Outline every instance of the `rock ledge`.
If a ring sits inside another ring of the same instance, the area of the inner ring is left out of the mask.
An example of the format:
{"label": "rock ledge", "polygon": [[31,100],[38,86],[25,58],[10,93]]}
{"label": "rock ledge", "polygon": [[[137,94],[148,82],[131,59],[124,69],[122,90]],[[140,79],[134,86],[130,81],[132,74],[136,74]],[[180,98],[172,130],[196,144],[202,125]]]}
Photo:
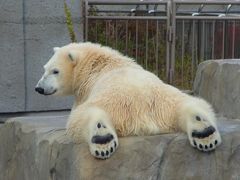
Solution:
{"label": "rock ledge", "polygon": [[142,137],[129,137],[120,139],[120,147],[110,159],[106,160],[98,160],[93,158],[90,154],[86,143],[74,144],[66,137],[65,132],[66,116],[50,116],[17,118],[8,120],[4,125],[0,127],[0,140],[2,144],[0,148],[0,179],[35,180],[57,179],[58,180],[96,179],[100,180],[113,179],[117,180],[128,179],[144,180],[149,179],[161,179],[165,180],[184,179],[216,179],[220,180],[233,179],[238,179],[240,176],[240,120],[226,120],[220,118],[219,123],[223,138],[223,143],[216,151],[209,153],[203,153],[191,147],[185,134],[180,133],[174,134],[166,134],[154,136]]}

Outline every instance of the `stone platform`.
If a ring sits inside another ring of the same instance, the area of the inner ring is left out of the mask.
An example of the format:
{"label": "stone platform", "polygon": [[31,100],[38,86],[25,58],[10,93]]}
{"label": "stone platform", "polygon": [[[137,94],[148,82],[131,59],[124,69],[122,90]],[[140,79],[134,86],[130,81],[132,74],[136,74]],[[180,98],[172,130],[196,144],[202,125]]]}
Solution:
{"label": "stone platform", "polygon": [[31,117],[14,118],[7,121],[4,126],[0,126],[0,140],[1,144],[0,149],[0,179],[35,180],[57,179],[58,180],[75,180],[79,179],[94,180],[111,180],[134,179],[138,180],[157,179],[167,180],[184,179],[212,179],[224,180],[229,179],[239,179],[240,175],[240,120],[227,120],[223,118],[219,118],[219,125],[223,140],[222,145],[214,151],[209,153],[203,153],[191,147],[189,143],[186,135],[181,133],[142,137],[134,137],[120,138],[120,147],[110,159],[106,160],[98,160],[91,156],[86,143],[74,144],[65,136],[65,127],[67,116],[45,116],[39,117],[35,116]]}

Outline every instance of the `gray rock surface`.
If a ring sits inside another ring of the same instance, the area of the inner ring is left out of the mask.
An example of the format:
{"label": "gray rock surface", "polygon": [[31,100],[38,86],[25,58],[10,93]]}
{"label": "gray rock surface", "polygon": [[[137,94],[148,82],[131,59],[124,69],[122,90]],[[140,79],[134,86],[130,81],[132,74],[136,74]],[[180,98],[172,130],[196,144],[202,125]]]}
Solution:
{"label": "gray rock surface", "polygon": [[235,119],[240,119],[240,60],[214,60],[210,61],[205,61],[199,65],[197,73],[194,84],[194,94],[202,97],[212,104],[217,112],[218,113],[223,116]]}
{"label": "gray rock surface", "polygon": [[120,139],[120,147],[110,159],[106,160],[97,160],[91,156],[86,143],[74,144],[66,137],[65,132],[66,116],[35,117],[17,118],[8,120],[4,125],[0,127],[0,140],[1,144],[0,149],[0,179],[29,180],[44,180],[48,179],[67,180],[76,180],[80,179],[87,180],[113,180],[132,179],[141,180],[156,179],[169,180],[192,179],[198,180],[203,179],[219,180],[236,179],[240,179],[240,120],[235,120],[229,121],[221,119],[219,125],[223,140],[223,144],[213,152],[209,153],[203,153],[191,147],[185,134],[180,133],[174,134],[166,134],[154,136],[142,137],[129,137]]}

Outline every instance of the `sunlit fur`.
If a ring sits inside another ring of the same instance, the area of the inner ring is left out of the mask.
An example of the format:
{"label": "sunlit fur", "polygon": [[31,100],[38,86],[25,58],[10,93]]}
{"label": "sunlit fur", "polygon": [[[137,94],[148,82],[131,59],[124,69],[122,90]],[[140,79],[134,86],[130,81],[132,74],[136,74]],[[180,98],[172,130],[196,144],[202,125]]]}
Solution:
{"label": "sunlit fur", "polygon": [[[188,127],[198,125],[195,119],[196,114],[214,124],[215,120],[214,113],[210,105],[204,100],[187,95],[176,88],[163,82],[153,74],[145,70],[131,59],[110,48],[91,43],[83,43],[77,44],[73,43],[56,50],[57,58],[53,64],[59,67],[60,71],[63,75],[60,80],[64,91],[61,91],[61,95],[65,94],[68,95],[72,93],[75,97],[75,103],[71,114],[68,121],[67,128],[68,133],[77,141],[83,137],[88,138],[90,132],[88,127],[95,121],[102,120],[113,126],[119,136],[138,135],[150,135],[177,131],[181,130],[187,132]],[[69,60],[68,53],[73,53],[74,61]]]}

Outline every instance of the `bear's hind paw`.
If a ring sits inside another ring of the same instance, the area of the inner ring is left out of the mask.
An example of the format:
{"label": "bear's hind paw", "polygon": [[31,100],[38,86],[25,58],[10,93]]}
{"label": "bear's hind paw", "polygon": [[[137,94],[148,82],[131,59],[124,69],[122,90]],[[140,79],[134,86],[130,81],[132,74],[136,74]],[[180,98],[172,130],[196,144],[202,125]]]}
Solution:
{"label": "bear's hind paw", "polygon": [[217,146],[221,144],[221,138],[219,133],[217,129],[211,125],[210,126],[205,128],[201,130],[195,130],[191,131],[191,134],[189,134],[189,140],[192,146],[195,147],[201,151],[205,151],[205,152],[214,150]]}
{"label": "bear's hind paw", "polygon": [[89,143],[90,149],[91,154],[95,157],[101,159],[106,159],[110,157],[116,150],[118,146],[118,142],[117,135],[109,128],[111,127],[107,127],[102,123],[101,123],[98,122],[95,129],[94,127],[94,134],[91,138],[91,142]]}

